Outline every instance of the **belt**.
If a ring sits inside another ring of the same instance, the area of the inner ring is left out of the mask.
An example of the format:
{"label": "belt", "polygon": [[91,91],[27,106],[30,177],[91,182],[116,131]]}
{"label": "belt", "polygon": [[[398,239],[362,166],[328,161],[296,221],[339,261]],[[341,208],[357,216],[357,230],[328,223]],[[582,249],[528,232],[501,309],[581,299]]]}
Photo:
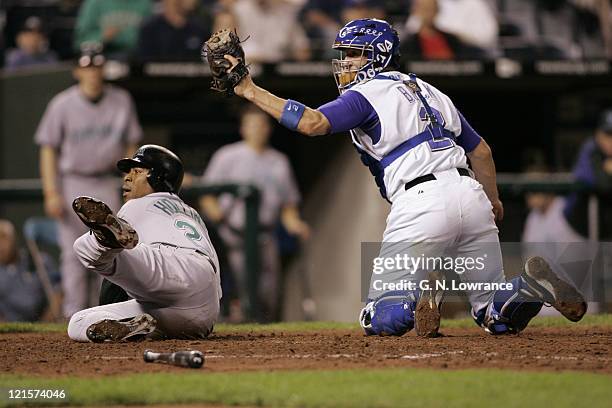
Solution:
{"label": "belt", "polygon": [[191,250],[195,252],[197,254],[207,259],[211,265],[215,274],[217,274],[217,270],[214,262],[210,256],[204,252],[196,248],[179,246],[173,244],[162,242],[152,242],[151,245],[161,245],[170,247],[174,248]]}
{"label": "belt", "polygon": [[[415,186],[424,182],[436,180],[438,179],[433,175],[435,174],[428,174],[416,178],[405,184],[405,189],[406,191]],[[458,168],[457,171],[460,176],[464,176],[471,177],[470,171],[468,169],[464,168]]]}

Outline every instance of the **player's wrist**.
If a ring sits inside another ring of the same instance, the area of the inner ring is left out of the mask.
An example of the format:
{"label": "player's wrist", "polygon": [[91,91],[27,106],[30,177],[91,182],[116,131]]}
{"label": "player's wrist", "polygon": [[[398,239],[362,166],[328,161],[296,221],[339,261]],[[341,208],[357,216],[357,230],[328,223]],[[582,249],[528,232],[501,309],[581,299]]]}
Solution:
{"label": "player's wrist", "polygon": [[255,100],[256,87],[254,83],[249,75],[243,79],[235,89],[235,93],[251,102]]}
{"label": "player's wrist", "polygon": [[297,130],[299,123],[301,119],[304,114],[306,107],[300,102],[288,99],[285,104],[282,111],[279,123],[285,127],[293,131]]}

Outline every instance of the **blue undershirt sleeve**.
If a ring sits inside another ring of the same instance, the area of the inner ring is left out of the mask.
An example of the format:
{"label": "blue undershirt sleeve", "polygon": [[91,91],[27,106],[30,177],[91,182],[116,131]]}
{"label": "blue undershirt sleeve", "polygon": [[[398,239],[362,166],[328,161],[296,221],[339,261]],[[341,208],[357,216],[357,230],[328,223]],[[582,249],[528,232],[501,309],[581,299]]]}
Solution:
{"label": "blue undershirt sleeve", "polygon": [[338,133],[343,132],[360,127],[365,124],[375,111],[373,107],[361,93],[349,90],[344,93],[334,100],[319,107],[318,110],[325,115],[331,125],[330,133]]}
{"label": "blue undershirt sleeve", "polygon": [[466,153],[472,152],[478,145],[482,139],[480,135],[475,131],[467,121],[463,115],[458,110],[459,117],[461,122],[461,126],[462,130],[460,134],[457,139],[457,144],[463,148]]}

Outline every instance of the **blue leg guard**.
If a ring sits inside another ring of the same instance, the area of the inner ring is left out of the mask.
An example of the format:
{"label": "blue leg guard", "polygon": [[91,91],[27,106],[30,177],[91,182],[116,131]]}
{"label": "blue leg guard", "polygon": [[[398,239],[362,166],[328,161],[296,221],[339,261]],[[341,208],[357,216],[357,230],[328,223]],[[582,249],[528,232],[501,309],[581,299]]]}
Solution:
{"label": "blue leg guard", "polygon": [[416,301],[413,293],[406,291],[390,291],[369,302],[361,312],[359,320],[367,335],[394,336],[400,336],[411,330],[414,326],[414,313],[416,306]]}
{"label": "blue leg guard", "polygon": [[520,276],[510,280],[514,287],[510,290],[496,291],[492,302],[486,307],[477,312],[472,311],[474,320],[489,333],[494,334],[517,333],[523,330],[528,324],[530,320],[538,314],[542,307],[543,303],[538,293],[534,291],[524,279]]}

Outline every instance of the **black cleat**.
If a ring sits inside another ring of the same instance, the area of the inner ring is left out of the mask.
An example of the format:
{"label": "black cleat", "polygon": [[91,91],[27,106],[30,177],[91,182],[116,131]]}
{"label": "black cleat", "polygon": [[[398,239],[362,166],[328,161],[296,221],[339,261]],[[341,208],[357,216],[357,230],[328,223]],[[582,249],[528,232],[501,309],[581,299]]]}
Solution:
{"label": "black cleat", "polygon": [[127,318],[119,320],[105,319],[90,325],[87,329],[86,334],[89,340],[95,343],[110,342],[135,341],[142,340],[156,329],[156,320],[150,315],[145,313],[131,318]]}
{"label": "black cleat", "polygon": [[583,317],[587,310],[587,305],[583,296],[573,286],[559,278],[552,270],[546,261],[540,257],[536,256],[529,258],[526,262],[523,277],[533,291],[537,293],[538,297],[546,303],[551,305],[570,321],[577,322]]}
{"label": "black cleat", "polygon": [[115,216],[110,208],[103,202],[93,198],[85,196],[75,198],[72,204],[73,209],[84,224],[90,228],[100,244],[109,248],[114,248],[133,249],[138,243],[138,235],[131,225],[124,220]]}

